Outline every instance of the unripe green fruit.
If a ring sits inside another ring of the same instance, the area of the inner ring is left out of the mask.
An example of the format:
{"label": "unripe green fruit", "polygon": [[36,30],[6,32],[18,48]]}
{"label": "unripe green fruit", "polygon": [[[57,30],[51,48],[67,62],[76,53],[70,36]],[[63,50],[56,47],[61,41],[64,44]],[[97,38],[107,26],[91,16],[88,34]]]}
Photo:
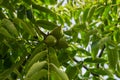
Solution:
{"label": "unripe green fruit", "polygon": [[53,30],[50,34],[53,35],[58,41],[62,36],[63,38],[63,34],[62,27],[57,27],[54,29]]}
{"label": "unripe green fruit", "polygon": [[57,40],[54,36],[50,35],[48,35],[45,40],[45,43],[49,46],[54,46],[56,44]]}
{"label": "unripe green fruit", "polygon": [[68,43],[67,42],[64,38],[60,38],[60,40],[59,40],[57,45],[59,49],[60,48],[67,48],[68,47]]}

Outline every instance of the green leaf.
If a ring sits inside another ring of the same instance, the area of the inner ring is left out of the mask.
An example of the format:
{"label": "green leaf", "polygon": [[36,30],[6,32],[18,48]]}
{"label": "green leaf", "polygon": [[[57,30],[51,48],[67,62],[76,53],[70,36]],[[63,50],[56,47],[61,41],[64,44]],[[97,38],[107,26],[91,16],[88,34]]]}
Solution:
{"label": "green leaf", "polygon": [[87,56],[91,56],[91,54],[89,52],[82,48],[80,48],[77,50],[81,52],[80,55],[82,53],[86,55]]}
{"label": "green leaf", "polygon": [[82,19],[83,23],[86,22],[88,14],[89,8],[85,9],[85,11],[83,13],[83,21]]}
{"label": "green leaf", "polygon": [[3,0],[0,0],[0,4],[2,4]]}
{"label": "green leaf", "polygon": [[31,66],[26,75],[26,79],[30,77],[37,72],[39,72],[47,63],[48,62],[44,61],[39,62],[39,61],[35,63]]}
{"label": "green leaf", "polygon": [[93,59],[95,59],[97,54],[98,54],[98,50],[104,46],[104,45],[110,41],[110,37],[108,36],[106,36],[100,39],[101,40],[96,40],[96,41],[92,43],[92,54],[91,54]]}
{"label": "green leaf", "polygon": [[111,21],[112,21],[112,17],[109,13],[108,15],[108,20]]}
{"label": "green leaf", "polygon": [[100,77],[93,76],[92,79],[93,80],[100,80]]}
{"label": "green leaf", "polygon": [[57,27],[57,25],[49,21],[45,20],[37,20],[36,23],[37,24],[41,27],[45,29],[50,30],[55,29],[53,28]]}
{"label": "green leaf", "polygon": [[31,58],[32,57],[36,55],[36,54],[42,51],[45,51],[43,50],[47,47],[45,43],[41,43],[43,44],[39,43],[41,44],[36,45],[33,51],[32,52]]}
{"label": "green leaf", "polygon": [[118,71],[116,71],[116,76],[120,78],[120,72]]}
{"label": "green leaf", "polygon": [[62,71],[57,67],[53,64],[51,62],[50,66],[51,65],[53,71],[55,71],[57,75],[58,74],[60,76],[62,80],[69,80],[69,79],[66,73]]}
{"label": "green leaf", "polygon": [[62,80],[58,74],[57,75],[55,71],[51,71],[51,76],[50,74],[51,80]]}
{"label": "green leaf", "polygon": [[61,0],[57,5],[57,7],[59,7],[63,4],[64,0]]}
{"label": "green leaf", "polygon": [[36,54],[26,66],[26,69],[30,69],[28,68],[30,67],[35,63],[41,59],[45,56],[47,55],[48,51],[49,50],[44,50],[46,51],[42,51]]}
{"label": "green leaf", "polygon": [[86,77],[86,78],[90,76],[90,71],[86,71],[86,74],[85,72],[84,77]]}
{"label": "green leaf", "polygon": [[77,66],[71,66],[69,65],[66,70],[66,74],[68,75],[69,79],[74,79],[77,75],[79,72],[77,68]]}
{"label": "green leaf", "polygon": [[93,35],[97,33],[98,32],[95,28],[94,30],[89,30],[87,33],[87,35]]}
{"label": "green leaf", "polygon": [[[105,8],[106,7],[102,5],[100,6],[97,8],[96,9],[95,15],[96,13],[97,15],[100,16],[103,14]],[[98,17],[97,16],[97,18],[98,18]]]}
{"label": "green leaf", "polygon": [[1,80],[5,80],[10,73],[11,73],[13,69],[9,69],[11,68],[5,70],[1,73],[0,74],[0,78]]}
{"label": "green leaf", "polygon": [[28,78],[27,80],[39,80],[45,77],[47,77],[48,73],[49,72],[45,69],[40,69],[42,70],[38,71]]}
{"label": "green leaf", "polygon": [[49,0],[52,5],[57,4],[57,0]]}
{"label": "green leaf", "polygon": [[91,19],[94,14],[96,7],[96,5],[94,5],[89,9],[87,17],[88,22],[90,19],[91,21]]}
{"label": "green leaf", "polygon": [[108,49],[108,51],[107,55],[108,55],[109,66],[114,72],[115,70],[116,69],[119,58],[119,54],[117,50],[115,49]]}
{"label": "green leaf", "polygon": [[[120,63],[117,63],[117,71],[120,72]],[[120,54],[119,53],[119,55],[120,55]]]}
{"label": "green leaf", "polygon": [[58,18],[61,25],[64,25],[64,21],[63,17],[59,15]]}
{"label": "green leaf", "polygon": [[104,69],[100,68],[99,69],[95,68],[96,69],[89,69],[90,71],[91,72],[95,74],[102,75],[107,75],[106,71]]}
{"label": "green leaf", "polygon": [[49,48],[48,50],[49,54],[49,59],[50,63],[52,63],[56,65],[58,68],[60,66],[57,56],[57,54],[54,48],[50,47]]}
{"label": "green leaf", "polygon": [[18,32],[14,24],[8,19],[3,19],[2,22],[2,26],[3,26],[11,33],[17,36],[18,36]]}
{"label": "green leaf", "polygon": [[90,35],[89,35],[84,31],[82,32],[81,33],[83,44],[86,48],[87,47],[90,39]]}
{"label": "green leaf", "polygon": [[22,26],[23,30],[24,30],[31,35],[34,36],[36,35],[33,28],[32,29],[31,25],[28,24],[22,20],[18,18],[14,18],[13,20],[15,24],[20,25],[18,26]]}
{"label": "green leaf", "polygon": [[68,53],[70,52],[67,53],[63,51],[60,51],[58,55],[58,59],[60,62],[58,63],[62,64],[67,63],[65,62],[69,61],[69,59],[65,57],[68,57]]}
{"label": "green leaf", "polygon": [[119,71],[115,71],[116,76],[120,78],[120,72]]}
{"label": "green leaf", "polygon": [[32,1],[32,0],[27,1],[29,0],[23,0],[24,2],[30,5],[31,5]]}
{"label": "green leaf", "polygon": [[108,6],[110,5],[106,6],[102,16],[103,20],[104,18],[105,20],[106,16],[107,18],[110,10],[110,6]]}
{"label": "green leaf", "polygon": [[112,4],[116,4],[116,1],[118,0],[112,0]]}
{"label": "green leaf", "polygon": [[93,41],[91,46],[92,50],[92,51],[91,55],[93,59],[95,59],[97,54],[98,54],[99,47],[98,42],[100,41],[97,40],[95,41]]}
{"label": "green leaf", "polygon": [[[0,0],[0,80],[18,80],[16,79],[24,80],[22,79],[29,80],[70,80],[97,80],[104,79],[113,80],[120,77],[120,64],[119,66],[120,57],[119,52],[120,54],[120,30],[119,6],[120,0]],[[48,35],[52,35],[57,39],[55,45],[51,47],[47,45],[45,41]],[[64,48],[67,40],[68,46],[66,49]],[[5,23],[8,21],[11,25]],[[3,26],[1,23],[5,21]],[[100,53],[104,48],[104,52]]]}
{"label": "green leaf", "polygon": [[114,78],[113,72],[112,71],[108,69],[104,69],[104,70],[110,78]]}
{"label": "green leaf", "polygon": [[113,40],[116,42],[120,42],[120,37],[119,34],[120,36],[120,31],[118,30],[119,31],[115,30],[117,31],[113,32]]}
{"label": "green leaf", "polygon": [[4,27],[0,27],[0,34],[1,34],[9,38],[13,38],[13,36],[11,36],[11,35]]}
{"label": "green leaf", "polygon": [[107,60],[100,58],[95,58],[94,60],[91,58],[87,58],[83,61],[89,63],[105,63]]}
{"label": "green leaf", "polygon": [[33,8],[39,10],[40,12],[44,12],[48,14],[52,14],[51,15],[56,18],[56,14],[49,9],[45,7],[39,6],[41,5],[37,5],[33,3],[32,4]]}
{"label": "green leaf", "polygon": [[49,5],[53,5],[57,3],[57,0],[40,0],[44,3],[43,4]]}

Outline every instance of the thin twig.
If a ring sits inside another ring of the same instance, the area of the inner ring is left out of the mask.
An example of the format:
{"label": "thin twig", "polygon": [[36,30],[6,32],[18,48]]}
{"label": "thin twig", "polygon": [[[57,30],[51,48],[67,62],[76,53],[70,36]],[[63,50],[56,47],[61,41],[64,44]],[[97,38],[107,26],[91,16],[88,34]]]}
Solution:
{"label": "thin twig", "polygon": [[98,58],[102,57],[103,52],[105,49],[105,45],[104,45],[98,57],[100,57]]}
{"label": "thin twig", "polygon": [[[89,70],[84,64],[83,66],[83,61],[82,64],[83,68],[85,68],[88,72]],[[89,72],[94,76],[100,76],[92,72]],[[80,62],[75,59],[73,59],[74,61],[78,63],[78,62]]]}
{"label": "thin twig", "polygon": [[[105,45],[104,45],[99,55],[98,54],[98,58],[101,58],[105,49]],[[95,66],[98,68],[99,68],[99,63]]]}
{"label": "thin twig", "polygon": [[[99,76],[99,75],[92,72],[89,72],[94,76]],[[83,66],[88,72],[89,70],[84,64]]]}

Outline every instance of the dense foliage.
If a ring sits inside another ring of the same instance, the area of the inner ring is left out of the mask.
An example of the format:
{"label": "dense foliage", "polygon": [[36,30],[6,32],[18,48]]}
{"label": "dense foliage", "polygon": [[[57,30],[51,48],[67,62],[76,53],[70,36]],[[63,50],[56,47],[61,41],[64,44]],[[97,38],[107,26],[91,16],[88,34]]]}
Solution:
{"label": "dense foliage", "polygon": [[120,0],[57,0],[0,0],[0,80],[40,80],[106,80],[112,80],[120,78],[120,21]]}

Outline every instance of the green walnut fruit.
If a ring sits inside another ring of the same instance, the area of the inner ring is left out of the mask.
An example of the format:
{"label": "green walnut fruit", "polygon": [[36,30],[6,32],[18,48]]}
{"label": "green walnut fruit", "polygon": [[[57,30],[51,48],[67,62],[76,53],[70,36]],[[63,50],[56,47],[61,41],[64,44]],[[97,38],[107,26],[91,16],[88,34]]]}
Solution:
{"label": "green walnut fruit", "polygon": [[68,46],[68,44],[65,38],[60,38],[57,45],[58,48],[67,48]]}
{"label": "green walnut fruit", "polygon": [[53,29],[53,31],[49,34],[53,35],[58,41],[62,36],[63,38],[63,34],[62,27],[57,27]]}
{"label": "green walnut fruit", "polygon": [[57,40],[54,36],[50,35],[48,35],[45,40],[45,43],[49,46],[54,46],[56,44]]}

